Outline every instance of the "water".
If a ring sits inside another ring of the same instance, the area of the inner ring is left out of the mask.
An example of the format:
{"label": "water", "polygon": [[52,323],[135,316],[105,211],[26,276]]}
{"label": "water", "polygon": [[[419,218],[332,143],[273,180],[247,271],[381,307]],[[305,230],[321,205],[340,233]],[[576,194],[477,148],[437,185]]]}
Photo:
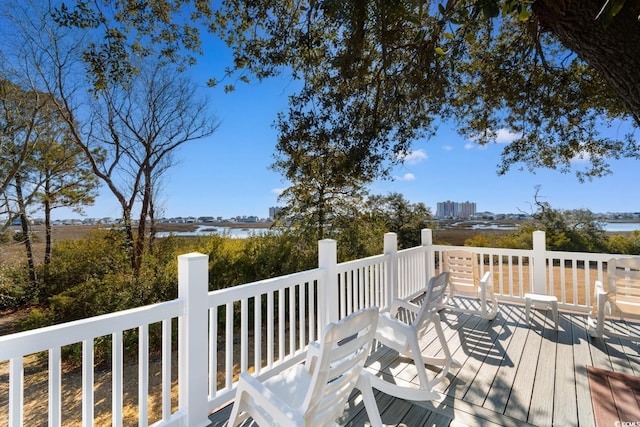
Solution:
{"label": "water", "polygon": [[[633,231],[640,230],[640,222],[601,222],[600,224],[605,231],[610,232],[628,232]],[[516,225],[504,225],[487,222],[488,223],[474,224],[470,227],[475,230],[515,230],[519,227]]]}
{"label": "water", "polygon": [[628,232],[633,231],[640,230],[640,223],[619,223],[617,222],[613,223],[609,222],[605,222],[600,224],[602,225],[604,230],[610,232]]}
{"label": "water", "polygon": [[[189,236],[193,237],[198,236],[223,235],[233,238],[246,238],[253,234],[263,233],[270,230],[267,228],[235,228],[215,226],[209,226],[201,225],[195,231],[181,232],[161,232],[157,233],[157,237],[166,237],[171,234],[177,236]],[[640,230],[640,222],[621,223],[619,222],[602,222],[601,225],[606,232],[627,232]],[[502,225],[489,222],[480,224],[474,224],[471,228],[475,230],[513,230],[517,229],[517,225]]]}
{"label": "water", "polygon": [[267,232],[269,228],[235,228],[215,226],[207,226],[201,225],[195,231],[177,232],[158,232],[156,237],[168,237],[169,235],[194,237],[201,236],[222,235],[233,238],[246,238],[252,235]]}

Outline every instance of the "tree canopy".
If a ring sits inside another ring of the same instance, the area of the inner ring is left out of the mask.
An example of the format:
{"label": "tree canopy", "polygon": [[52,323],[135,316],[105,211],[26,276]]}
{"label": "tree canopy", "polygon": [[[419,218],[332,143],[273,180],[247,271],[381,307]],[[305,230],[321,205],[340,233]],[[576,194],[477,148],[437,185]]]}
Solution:
{"label": "tree canopy", "polygon": [[305,126],[295,120],[303,112],[314,110],[331,122],[331,127],[344,145],[361,149],[351,151],[353,161],[385,174],[385,162],[397,162],[415,139],[433,134],[442,120],[454,121],[460,133],[482,144],[494,141],[499,130],[506,129],[518,137],[504,149],[498,172],[503,174],[512,167],[571,169],[571,160],[578,157],[588,158],[590,166],[577,172],[580,180],[610,173],[608,160],[623,157],[639,158],[640,151],[634,134],[610,138],[600,132],[613,118],[631,123],[634,129],[640,124],[640,75],[636,72],[640,58],[640,4],[639,0],[370,0],[302,0],[294,3],[283,0],[224,0],[213,10],[208,2],[177,0],[153,3],[78,0],[57,10],[60,24],[104,29],[104,44],[96,45],[84,57],[103,67],[94,69],[104,78],[122,75],[127,52],[143,52],[144,43],[159,43],[163,59],[192,61],[194,57],[183,52],[201,52],[199,32],[205,24],[234,50],[234,64],[227,72],[261,79],[278,73],[285,67],[304,82],[302,91],[291,99],[290,126]]}

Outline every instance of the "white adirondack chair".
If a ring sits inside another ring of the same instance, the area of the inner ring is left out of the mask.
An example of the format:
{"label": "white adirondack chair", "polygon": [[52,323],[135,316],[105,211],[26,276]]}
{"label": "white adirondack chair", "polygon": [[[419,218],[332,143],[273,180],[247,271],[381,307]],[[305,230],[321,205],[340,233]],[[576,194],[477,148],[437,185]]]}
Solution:
{"label": "white adirondack chair", "polygon": [[378,308],[372,307],[354,313],[338,322],[330,324],[324,331],[319,342],[311,343],[306,361],[284,372],[261,383],[254,377],[246,373],[241,373],[228,426],[235,426],[250,416],[261,426],[318,426],[335,425],[336,420],[342,415],[348,398],[353,389],[357,388],[361,391],[372,426],[382,426],[376,402],[367,376],[362,374],[363,365],[370,352],[378,317]]}
{"label": "white adirondack chair", "polygon": [[640,258],[618,258],[607,261],[607,277],[604,282],[600,281],[595,281],[595,294],[592,308],[588,321],[588,333],[594,337],[601,337],[605,335],[616,336],[628,339],[636,340],[640,338],[619,333],[605,329],[605,316],[609,315],[624,319],[640,320]]}
{"label": "white adirondack chair", "polygon": [[[404,386],[388,382],[370,372],[371,386],[385,393],[399,398],[416,401],[422,401],[440,399],[440,394],[432,388],[443,380],[451,368],[457,368],[462,366],[453,359],[444,336],[438,312],[441,306],[449,274],[445,272],[430,279],[428,283],[422,305],[417,305],[405,300],[397,299],[393,301],[389,311],[380,314],[376,331],[376,341],[395,350],[401,355],[410,358],[415,365],[420,383],[419,388]],[[423,356],[420,346],[420,340],[426,333],[430,325],[434,325],[444,357],[429,357]],[[442,370],[430,380],[424,365],[442,366]],[[407,310],[415,315],[411,323],[407,323],[399,318],[400,309]]]}
{"label": "white adirondack chair", "polygon": [[[449,272],[448,297],[443,307],[453,311],[478,314],[484,318],[490,320],[494,319],[497,314],[499,308],[497,300],[493,292],[493,283],[491,274],[488,270],[480,279],[480,267],[478,254],[470,251],[462,250],[451,250],[443,252],[443,271]],[[458,302],[453,299],[458,297],[479,299],[480,305],[480,309],[472,309],[463,307],[463,301]]]}

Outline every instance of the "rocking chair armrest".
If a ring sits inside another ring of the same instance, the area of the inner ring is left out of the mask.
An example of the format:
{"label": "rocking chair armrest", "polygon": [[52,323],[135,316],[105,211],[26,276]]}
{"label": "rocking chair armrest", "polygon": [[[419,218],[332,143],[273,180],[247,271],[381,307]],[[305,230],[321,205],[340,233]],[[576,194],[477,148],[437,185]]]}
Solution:
{"label": "rocking chair armrest", "polygon": [[597,298],[600,295],[607,295],[608,293],[609,292],[605,291],[603,284],[603,282],[599,280],[598,280],[596,281],[595,282],[594,290],[594,294]]}
{"label": "rocking chair armrest", "polygon": [[242,372],[238,384],[236,396],[240,396],[240,393],[248,393],[259,407],[260,407],[268,413],[273,414],[279,412],[278,410],[270,411],[269,408],[279,408],[281,412],[285,408],[291,407],[287,403],[262,383],[248,373]]}
{"label": "rocking chair armrest", "polygon": [[394,317],[397,313],[399,307],[410,311],[415,314],[419,313],[420,306],[405,300],[396,298],[392,303],[389,311]]}
{"label": "rocking chair armrest", "polygon": [[490,271],[486,271],[482,277],[479,283],[480,287],[487,289],[489,287],[492,291],[493,287],[493,283],[492,276]]}
{"label": "rocking chair armrest", "polygon": [[598,311],[599,312],[603,312],[608,296],[609,292],[605,290],[602,281],[596,280],[594,287],[594,302]]}
{"label": "rocking chair armrest", "polygon": [[320,356],[320,347],[318,341],[314,341],[309,343],[307,351],[307,354],[305,362],[305,368],[311,375],[315,369],[316,363]]}
{"label": "rocking chair armrest", "polygon": [[411,327],[412,326],[408,324],[397,318],[392,316],[389,312],[384,312],[379,316],[376,330],[376,334],[385,329],[386,328],[390,328],[402,334],[406,334],[412,331]]}

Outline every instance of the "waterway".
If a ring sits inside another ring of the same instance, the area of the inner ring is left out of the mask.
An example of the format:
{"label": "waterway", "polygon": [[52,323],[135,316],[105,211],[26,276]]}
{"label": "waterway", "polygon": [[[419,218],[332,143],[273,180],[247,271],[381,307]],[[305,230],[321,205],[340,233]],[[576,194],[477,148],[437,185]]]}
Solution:
{"label": "waterway", "polygon": [[[640,230],[640,222],[602,222],[601,225],[606,232],[629,232],[633,231]],[[488,222],[486,223],[474,223],[470,228],[478,230],[514,230],[518,228],[518,225],[511,225],[497,224]]]}
{"label": "waterway", "polygon": [[204,236],[218,235],[233,238],[246,238],[252,235],[263,233],[268,231],[268,228],[237,228],[214,226],[201,225],[196,230],[181,232],[161,232],[157,233],[157,237],[166,237],[170,235],[179,236],[185,236],[189,237]]}
{"label": "waterway", "polygon": [[[170,235],[181,236],[189,236],[193,237],[198,236],[220,235],[232,238],[246,238],[252,235],[261,234],[270,230],[267,228],[237,228],[201,225],[196,230],[184,232],[159,232],[156,237],[166,237]],[[627,232],[640,230],[640,222],[602,222],[601,224],[606,232]],[[490,222],[484,223],[474,223],[470,228],[476,230],[513,230],[517,229],[517,225],[512,225],[498,224]]]}

